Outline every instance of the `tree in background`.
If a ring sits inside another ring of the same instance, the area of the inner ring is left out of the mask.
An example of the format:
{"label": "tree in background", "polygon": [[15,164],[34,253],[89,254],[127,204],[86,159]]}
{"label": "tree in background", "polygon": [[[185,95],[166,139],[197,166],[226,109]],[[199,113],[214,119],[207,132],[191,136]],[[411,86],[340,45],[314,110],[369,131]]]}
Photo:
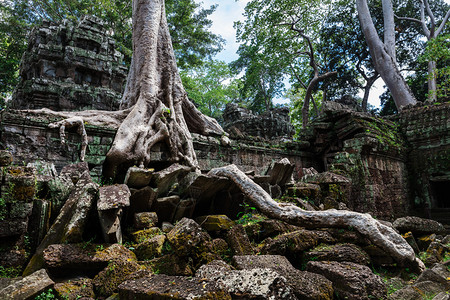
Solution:
{"label": "tree in background", "polygon": [[[131,1],[125,0],[100,0],[96,1],[80,0],[9,0],[0,2],[0,13],[2,17],[0,24],[0,81],[2,85],[2,96],[11,92],[17,83],[17,73],[22,54],[26,48],[27,43],[26,36],[33,26],[39,25],[44,19],[60,23],[63,19],[79,20],[82,16],[87,14],[96,16],[103,20],[108,31],[117,42],[118,50],[124,54],[126,63],[130,64],[132,51],[131,43],[131,16],[132,12]],[[215,10],[216,6],[205,9],[193,0],[168,0],[166,4],[169,28],[171,33],[178,66],[184,69],[200,66],[222,49],[224,41],[221,37],[210,32],[209,29],[212,23],[207,17]]]}
{"label": "tree in background", "polygon": [[[437,38],[444,33],[446,25],[450,17],[450,8],[444,3],[440,1],[434,1],[431,3],[427,0],[423,0],[419,1],[408,1],[401,7],[408,9],[403,15],[410,15],[412,10],[415,16],[419,15],[420,17],[416,18],[412,17],[406,17],[399,13],[399,16],[395,16],[400,20],[410,22],[414,22],[420,25],[422,34],[425,36],[429,45],[427,47],[429,53],[422,57],[427,60],[428,66],[428,98],[433,101],[436,101],[438,97],[437,92],[438,87],[437,60],[441,56],[435,51],[440,51],[440,41],[436,41]],[[434,7],[433,7],[429,4],[434,4]],[[406,26],[405,22],[402,24]]]}
{"label": "tree in background", "polygon": [[221,114],[227,103],[237,101],[239,97],[238,88],[239,81],[233,78],[233,75],[229,67],[224,61],[212,60],[199,67],[188,70],[183,70],[180,74],[185,88],[189,98],[191,100],[196,104],[198,109],[204,114],[219,120],[221,119]]}
{"label": "tree in background", "polygon": [[305,1],[285,0],[263,1],[252,0],[248,3],[245,9],[245,21],[236,23],[238,41],[242,43],[238,52],[241,57],[233,64],[245,72],[243,90],[254,97],[253,103],[263,98],[266,109],[271,107],[272,99],[283,92],[283,81],[287,79],[298,86],[306,89],[304,103],[302,109],[302,122],[304,127],[308,123],[309,115],[309,105],[312,95],[318,84],[336,73],[325,68],[320,56],[317,55],[315,47],[318,40],[318,33],[322,22],[327,13],[331,1],[323,0]]}

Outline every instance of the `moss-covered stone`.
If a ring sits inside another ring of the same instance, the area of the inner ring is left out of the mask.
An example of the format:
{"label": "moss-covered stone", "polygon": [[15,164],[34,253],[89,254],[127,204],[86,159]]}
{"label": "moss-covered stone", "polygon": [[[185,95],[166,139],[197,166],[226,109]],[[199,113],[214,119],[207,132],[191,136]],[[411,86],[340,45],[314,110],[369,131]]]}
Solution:
{"label": "moss-covered stone", "polygon": [[156,235],[151,238],[144,241],[138,244],[135,248],[134,252],[139,260],[149,260],[162,255],[163,251],[164,241],[165,243],[166,239],[165,235]]}
{"label": "moss-covered stone", "polygon": [[92,280],[88,278],[78,278],[74,279],[71,279],[64,282],[57,283],[53,286],[57,296],[61,299],[71,300],[75,300],[79,299],[83,297],[89,297],[94,298],[95,296],[93,288]]}
{"label": "moss-covered stone", "polygon": [[157,227],[153,227],[149,228],[133,232],[130,236],[131,236],[131,240],[136,243],[140,243],[144,242],[144,241],[152,238],[153,237],[162,233],[161,229],[160,229]]}

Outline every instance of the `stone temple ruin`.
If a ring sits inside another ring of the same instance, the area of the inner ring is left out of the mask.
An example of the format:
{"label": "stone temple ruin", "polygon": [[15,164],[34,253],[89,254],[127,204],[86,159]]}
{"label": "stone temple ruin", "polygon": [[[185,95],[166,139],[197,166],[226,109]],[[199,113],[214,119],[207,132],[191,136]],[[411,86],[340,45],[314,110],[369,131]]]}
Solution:
{"label": "stone temple ruin", "polygon": [[[82,138],[73,130],[68,132],[65,145],[61,145],[59,131],[47,126],[58,118],[14,110],[1,111],[0,144],[5,151],[0,151],[1,180],[0,225],[0,266],[5,269],[25,271],[23,279],[0,281],[0,296],[16,293],[23,299],[30,299],[51,286],[61,298],[105,299],[118,292],[120,299],[154,299],[147,295],[177,294],[182,299],[190,299],[187,290],[216,299],[316,299],[357,299],[386,298],[387,285],[368,267],[397,268],[394,259],[351,228],[333,228],[305,229],[257,214],[234,184],[226,178],[205,175],[212,168],[233,164],[246,173],[276,200],[293,203],[306,210],[345,209],[368,213],[382,220],[391,221],[429,268],[411,285],[402,285],[397,296],[393,293],[390,299],[404,299],[405,292],[420,298],[421,293],[448,291],[448,271],[441,263],[448,250],[449,237],[438,236],[448,230],[450,211],[450,103],[416,106],[390,118],[380,118],[352,110],[338,103],[325,103],[322,115],[294,142],[287,109],[276,109],[258,117],[235,105],[229,105],[224,114],[225,128],[232,138],[230,145],[223,145],[219,139],[193,134],[193,141],[202,174],[192,174],[188,168],[175,164],[167,168],[167,147],[162,144],[152,149],[152,164],[148,170],[132,166],[114,186],[101,181],[102,164],[115,135],[114,129],[86,125],[89,142],[85,162],[78,161]],[[12,105],[15,109],[50,108],[54,110],[116,109],[126,75],[126,71],[112,41],[105,33],[99,20],[88,16],[79,23],[47,24],[32,32],[29,50],[24,56],[21,71],[22,80],[15,93]],[[427,220],[407,215],[435,219]]]}
{"label": "stone temple ruin", "polygon": [[84,110],[88,109],[111,110],[117,110],[128,71],[122,61],[123,55],[116,50],[115,41],[106,35],[101,20],[93,17],[87,16],[77,24],[69,21],[59,24],[45,23],[31,32],[29,46],[22,59],[20,75],[21,81],[13,96],[13,109],[29,109],[48,108],[54,110]]}

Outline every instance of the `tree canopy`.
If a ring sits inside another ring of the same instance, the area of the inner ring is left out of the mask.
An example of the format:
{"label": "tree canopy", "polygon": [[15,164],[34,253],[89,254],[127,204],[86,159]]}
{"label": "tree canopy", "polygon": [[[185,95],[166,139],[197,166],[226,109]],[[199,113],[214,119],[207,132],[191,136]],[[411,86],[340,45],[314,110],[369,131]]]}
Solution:
{"label": "tree canopy", "polygon": [[[22,54],[26,48],[27,41],[26,39],[27,33],[33,26],[38,25],[44,20],[59,22],[64,19],[79,20],[82,16],[87,14],[96,16],[103,20],[108,31],[117,41],[119,51],[125,55],[125,62],[130,63],[132,51],[131,42],[131,18],[132,12],[131,1],[117,0],[101,0],[97,1],[77,0],[8,0],[0,2],[0,13],[1,17],[0,28],[0,92],[3,97],[14,88],[17,83],[17,73]],[[206,61],[210,59],[223,48],[224,41],[221,37],[211,32],[210,27],[212,23],[208,18],[215,10],[216,6],[204,8],[194,0],[167,0],[166,5],[168,22],[178,66],[183,69],[187,69],[200,66]]]}

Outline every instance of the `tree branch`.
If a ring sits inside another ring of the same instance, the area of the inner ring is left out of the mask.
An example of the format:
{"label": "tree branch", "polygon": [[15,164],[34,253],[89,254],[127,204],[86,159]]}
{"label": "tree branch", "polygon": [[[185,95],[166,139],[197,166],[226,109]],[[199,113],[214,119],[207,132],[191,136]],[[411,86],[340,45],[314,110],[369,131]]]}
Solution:
{"label": "tree branch", "polygon": [[435,36],[438,36],[443,30],[446,24],[450,17],[450,9],[449,9],[446,14],[439,27],[436,31],[435,34]]}

